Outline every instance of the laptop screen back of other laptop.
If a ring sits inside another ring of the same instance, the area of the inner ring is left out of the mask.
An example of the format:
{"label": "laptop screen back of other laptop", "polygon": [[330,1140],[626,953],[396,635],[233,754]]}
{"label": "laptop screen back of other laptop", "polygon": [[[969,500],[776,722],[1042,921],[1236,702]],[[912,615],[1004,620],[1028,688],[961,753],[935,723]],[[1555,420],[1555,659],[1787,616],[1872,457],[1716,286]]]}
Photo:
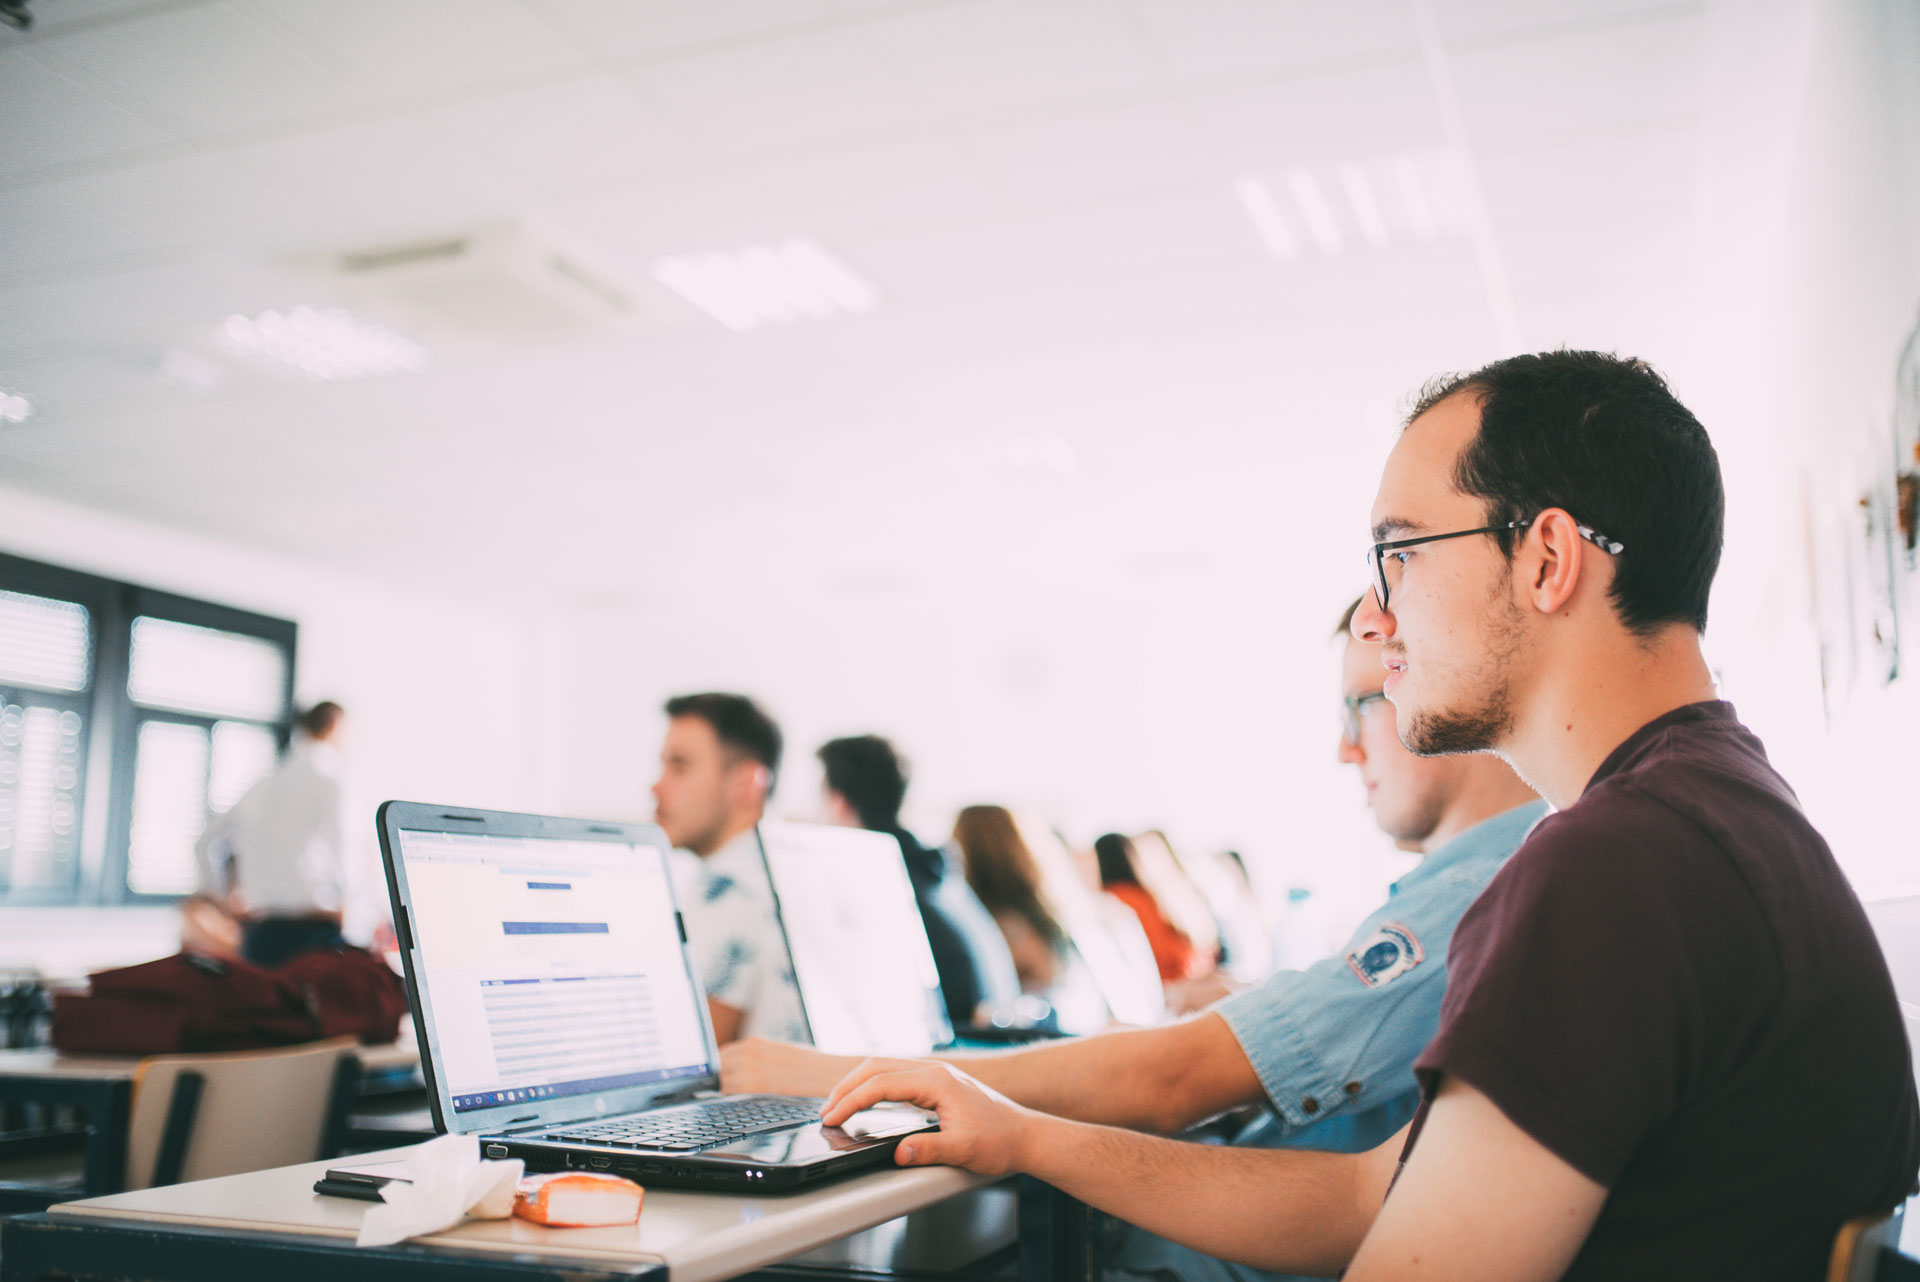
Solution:
{"label": "laptop screen back of other laptop", "polygon": [[760,836],[809,1027],[817,1047],[838,1054],[923,1055],[953,1039],[935,963],[898,841],[885,834],[840,827],[806,824],[762,824]]}
{"label": "laptop screen back of other laptop", "polygon": [[434,1046],[435,1082],[450,1131],[468,1131],[483,1113],[498,1121],[501,1107],[547,1116],[594,1111],[597,1099],[650,1086],[660,1093],[711,1073],[705,1022],[678,929],[663,848],[617,841],[402,829],[395,834],[410,902],[422,1013]]}

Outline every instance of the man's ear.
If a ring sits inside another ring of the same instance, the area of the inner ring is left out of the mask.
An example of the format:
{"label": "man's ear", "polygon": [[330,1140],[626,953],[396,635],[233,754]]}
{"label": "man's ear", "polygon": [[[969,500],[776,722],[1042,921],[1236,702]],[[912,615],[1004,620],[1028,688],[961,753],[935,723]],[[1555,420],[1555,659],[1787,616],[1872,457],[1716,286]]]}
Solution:
{"label": "man's ear", "polygon": [[1549,508],[1542,511],[1531,523],[1515,556],[1516,576],[1522,581],[1524,594],[1535,610],[1547,615],[1559,613],[1571,602],[1580,585],[1582,574],[1587,571],[1586,556],[1589,546],[1582,537],[1572,516],[1563,509]]}

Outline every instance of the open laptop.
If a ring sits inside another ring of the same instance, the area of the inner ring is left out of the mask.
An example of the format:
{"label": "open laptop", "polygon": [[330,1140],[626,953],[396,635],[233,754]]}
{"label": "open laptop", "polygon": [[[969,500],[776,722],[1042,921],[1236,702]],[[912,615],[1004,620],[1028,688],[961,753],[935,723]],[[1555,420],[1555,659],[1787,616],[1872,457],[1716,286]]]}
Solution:
{"label": "open laptop", "polygon": [[758,834],[810,1036],[815,1045],[834,1054],[923,1056],[954,1041],[935,962],[898,841],[888,834],[828,825],[765,822]]}
{"label": "open laptop", "polygon": [[819,1101],[781,1096],[719,1096],[718,1054],[668,876],[668,841],[658,828],[389,801],[376,814],[383,859],[436,1129],[477,1136],[487,1157],[521,1157],[531,1170],[601,1169],[653,1186],[767,1190],[798,1185],[886,1161],[900,1137],[935,1126],[931,1113],[888,1107],[863,1112],[842,1128],[818,1123]]}

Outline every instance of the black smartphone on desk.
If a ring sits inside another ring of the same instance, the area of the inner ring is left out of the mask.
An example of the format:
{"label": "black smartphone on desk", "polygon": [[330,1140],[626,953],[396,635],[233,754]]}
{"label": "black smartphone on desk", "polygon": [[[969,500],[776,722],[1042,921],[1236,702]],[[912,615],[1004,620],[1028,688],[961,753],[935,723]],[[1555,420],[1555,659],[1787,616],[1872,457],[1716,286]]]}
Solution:
{"label": "black smartphone on desk", "polygon": [[329,1168],[312,1188],[316,1194],[377,1202],[382,1201],[380,1190],[385,1184],[410,1182],[404,1174],[405,1165],[401,1161]]}

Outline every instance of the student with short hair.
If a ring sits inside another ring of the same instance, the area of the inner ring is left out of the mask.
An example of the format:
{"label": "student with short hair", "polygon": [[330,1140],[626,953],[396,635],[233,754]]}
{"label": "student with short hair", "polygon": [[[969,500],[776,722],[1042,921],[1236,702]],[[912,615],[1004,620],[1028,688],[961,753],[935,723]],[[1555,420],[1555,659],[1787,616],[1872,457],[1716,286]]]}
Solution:
{"label": "student with short hair", "polygon": [[823,800],[833,823],[884,833],[898,840],[935,963],[950,1022],[958,1028],[981,1022],[984,1006],[1018,996],[1018,981],[1013,961],[994,922],[962,877],[950,876],[944,852],[926,846],[899,822],[909,782],[908,765],[889,741],[875,734],[835,738],[816,751],[823,768]]}
{"label": "student with short hair", "polygon": [[681,912],[707,997],[716,1039],[721,1045],[747,1034],[804,1040],[808,1031],[755,831],[777,779],[783,744],[778,726],[756,702],[739,694],[712,692],[673,697],[663,706],[669,721],[660,756],[660,776],[652,788],[657,821],[674,845],[700,858],[698,874],[680,895]]}

